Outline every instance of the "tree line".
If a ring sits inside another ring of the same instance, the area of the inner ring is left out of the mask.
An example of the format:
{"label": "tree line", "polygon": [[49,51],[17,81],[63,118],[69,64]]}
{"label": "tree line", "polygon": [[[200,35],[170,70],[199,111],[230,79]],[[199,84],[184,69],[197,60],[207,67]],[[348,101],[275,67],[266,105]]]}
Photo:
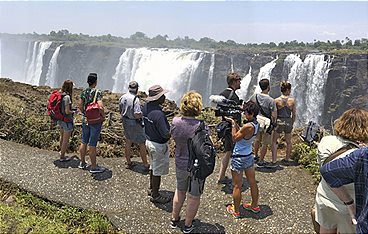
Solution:
{"label": "tree line", "polygon": [[[238,43],[232,40],[222,41],[217,41],[208,37],[204,37],[198,40],[192,39],[187,36],[183,37],[178,37],[174,39],[170,40],[167,35],[160,35],[150,38],[143,32],[137,32],[126,38],[115,36],[110,34],[98,36],[92,36],[80,33],[71,33],[66,29],[56,31],[52,31],[48,34],[38,34],[35,32],[32,34],[22,34],[23,36],[40,40],[59,41],[69,43],[80,43],[93,44],[103,46],[134,47],[176,48],[186,48],[210,51],[238,52],[245,51],[255,52],[258,51],[291,51],[295,50],[300,51],[307,51],[314,50],[332,52],[360,53],[368,51],[368,39],[364,38],[353,40],[346,36],[343,40],[328,41],[320,41],[315,39],[313,42],[304,42],[295,40],[277,43],[273,42],[256,44],[258,43],[248,43],[244,44]],[[0,36],[5,36],[3,32]]]}

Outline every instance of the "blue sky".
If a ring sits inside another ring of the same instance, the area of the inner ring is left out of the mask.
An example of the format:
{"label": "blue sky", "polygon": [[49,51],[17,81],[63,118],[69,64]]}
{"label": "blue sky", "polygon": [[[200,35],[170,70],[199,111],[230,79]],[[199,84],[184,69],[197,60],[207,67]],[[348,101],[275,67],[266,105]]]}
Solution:
{"label": "blue sky", "polygon": [[306,2],[302,1],[207,1],[203,2],[191,1],[180,2],[166,1],[162,2],[150,1],[116,1],[112,2],[100,1],[91,2],[87,1],[78,2],[72,1],[30,1],[12,2],[0,2],[0,32],[11,33],[48,33],[53,30],[67,29],[71,32],[93,35],[111,34],[118,36],[128,37],[138,31],[143,32],[150,37],[158,35],[168,35],[170,39],[187,36],[198,40],[203,37],[209,37],[218,41],[234,40],[241,43],[282,42],[294,40],[311,42],[315,39],[323,41],[330,40],[344,40],[346,36],[352,39],[368,38],[368,1],[329,1],[325,2],[313,1]]}

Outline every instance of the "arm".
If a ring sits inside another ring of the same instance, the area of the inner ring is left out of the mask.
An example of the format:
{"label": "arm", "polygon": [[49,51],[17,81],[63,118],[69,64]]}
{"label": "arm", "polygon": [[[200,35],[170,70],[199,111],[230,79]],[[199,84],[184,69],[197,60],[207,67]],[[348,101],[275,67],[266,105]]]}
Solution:
{"label": "arm", "polygon": [[82,98],[80,98],[78,104],[78,108],[81,113],[85,112],[84,111],[84,108]]}
{"label": "arm", "polygon": [[277,115],[277,111],[276,102],[274,101],[272,105],[273,105],[271,109],[272,113],[271,111],[271,121],[274,123],[276,123]]}
{"label": "arm", "polygon": [[231,127],[232,139],[235,143],[236,142],[244,138],[250,138],[252,135],[254,131],[254,127],[250,124],[246,124],[244,125],[240,128],[236,121],[228,117],[225,117],[226,120],[231,123],[232,126]]}
{"label": "arm", "polygon": [[68,114],[72,114],[74,113],[71,109],[70,107],[71,103],[70,96],[68,95],[66,95],[63,100],[65,114],[70,115]]}
{"label": "arm", "polygon": [[292,110],[292,123],[294,124],[296,117],[296,106],[295,99],[293,99]]}

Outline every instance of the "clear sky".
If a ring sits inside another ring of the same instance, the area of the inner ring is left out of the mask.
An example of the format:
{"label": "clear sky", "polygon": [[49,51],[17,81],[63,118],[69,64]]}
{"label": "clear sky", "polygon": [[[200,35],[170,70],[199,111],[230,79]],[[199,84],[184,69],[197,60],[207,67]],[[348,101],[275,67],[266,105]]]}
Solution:
{"label": "clear sky", "polygon": [[313,42],[314,39],[323,41],[332,40],[345,40],[345,36],[353,39],[368,38],[368,1],[327,1],[323,2],[313,1],[208,1],[201,2],[185,1],[166,1],[162,2],[150,1],[115,1],[111,2],[103,1],[76,1],[29,1],[11,2],[0,2],[0,32],[11,33],[48,33],[53,30],[67,29],[71,32],[93,35],[111,34],[117,36],[128,37],[138,31],[145,33],[149,38],[158,35],[168,35],[170,39],[187,36],[197,40],[203,37],[208,37],[220,41],[233,40],[240,43],[282,42],[294,40],[309,42]]}

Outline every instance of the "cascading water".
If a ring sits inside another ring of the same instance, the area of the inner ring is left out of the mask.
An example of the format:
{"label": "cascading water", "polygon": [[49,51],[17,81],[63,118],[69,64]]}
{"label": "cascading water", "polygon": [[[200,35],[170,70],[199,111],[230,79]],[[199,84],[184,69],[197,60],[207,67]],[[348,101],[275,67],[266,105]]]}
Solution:
{"label": "cascading water", "polygon": [[52,42],[38,42],[38,41],[34,43],[31,58],[30,60],[28,56],[25,62],[27,67],[26,70],[27,71],[25,75],[25,83],[31,84],[34,85],[39,85],[39,83],[42,71],[43,63],[43,58],[47,49],[51,46]]}
{"label": "cascading water", "polygon": [[296,126],[303,126],[309,121],[320,123],[324,102],[324,89],[328,74],[329,69],[331,62],[329,57],[326,62],[324,59],[324,55],[310,54],[305,57],[304,63],[299,56],[293,55],[288,55],[284,62],[284,66],[291,67],[288,79],[292,86],[292,96],[295,98],[297,111]]}
{"label": "cascading water", "polygon": [[[206,89],[207,91],[210,95],[212,94],[213,84],[213,79],[215,64],[215,54],[212,54],[211,57],[211,64],[209,69],[208,78]],[[210,105],[210,100],[208,104]]]}
{"label": "cascading water", "polygon": [[48,71],[46,75],[46,80],[45,85],[55,88],[57,85],[57,81],[56,76],[58,67],[57,60],[60,50],[63,45],[61,45],[57,47],[53,54],[49,64]]}
{"label": "cascading water", "polygon": [[248,92],[249,85],[251,81],[252,78],[251,75],[252,68],[250,66],[248,74],[243,78],[241,82],[241,86],[239,90],[236,90],[236,94],[238,95],[240,99],[245,100],[247,100],[246,99]]}
{"label": "cascading water", "polygon": [[276,58],[262,67],[261,67],[257,78],[257,82],[254,87],[254,93],[261,93],[261,90],[258,84],[260,80],[265,79],[271,80],[271,73],[273,69],[276,65],[276,60],[279,58]]}
{"label": "cascading water", "polygon": [[197,69],[205,56],[205,52],[193,50],[175,49],[160,49],[138,48],[132,48],[126,50],[121,56],[113,77],[114,81],[113,92],[126,92],[128,84],[132,79],[138,82],[140,86],[140,90],[147,92],[149,87],[156,84],[161,84],[166,89],[170,91],[167,95],[172,100],[178,101],[184,92],[193,88],[192,83]]}

